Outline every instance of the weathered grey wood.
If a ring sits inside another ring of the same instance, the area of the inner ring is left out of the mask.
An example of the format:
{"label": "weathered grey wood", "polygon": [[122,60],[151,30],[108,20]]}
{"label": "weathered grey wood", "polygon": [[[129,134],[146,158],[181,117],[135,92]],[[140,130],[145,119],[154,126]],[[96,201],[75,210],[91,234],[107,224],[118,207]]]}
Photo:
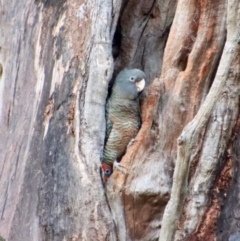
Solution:
{"label": "weathered grey wood", "polygon": [[116,240],[115,228],[105,196],[100,177],[99,169],[104,139],[105,125],[105,116],[104,111],[108,85],[113,69],[113,59],[111,53],[111,44],[121,5],[121,1],[36,1],[30,0],[22,2],[2,0],[1,5],[0,40],[1,52],[0,62],[3,69],[3,74],[1,80],[1,122],[0,153],[1,157],[0,168],[0,233],[8,240],[107,240]]}
{"label": "weathered grey wood", "polygon": [[[233,164],[231,169],[232,179],[232,184],[229,189],[225,193],[225,194],[222,198],[222,211],[219,217],[217,224],[217,239],[221,241],[228,240],[235,241],[239,240],[240,236],[239,229],[239,206],[240,202],[239,191],[239,172],[240,168],[239,164],[240,156],[240,132],[238,131],[235,138],[232,150],[233,155],[229,157],[233,160]],[[240,117],[238,120],[238,127],[240,123]],[[240,70],[237,75],[240,76]]]}
{"label": "weathered grey wood", "polygon": [[0,241],[5,241],[5,240],[1,235],[0,237]]}

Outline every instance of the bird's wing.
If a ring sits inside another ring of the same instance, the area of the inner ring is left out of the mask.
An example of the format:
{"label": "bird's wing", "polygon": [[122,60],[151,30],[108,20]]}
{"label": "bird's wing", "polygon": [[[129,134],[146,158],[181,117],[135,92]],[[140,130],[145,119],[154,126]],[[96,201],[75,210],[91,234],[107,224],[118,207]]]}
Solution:
{"label": "bird's wing", "polygon": [[110,120],[108,112],[109,106],[108,102],[107,104],[106,107],[107,112],[106,110],[106,129],[105,138],[105,142],[104,142],[106,146],[106,144],[107,142],[111,132],[113,125],[112,121]]}
{"label": "bird's wing", "polygon": [[112,130],[113,124],[110,119],[107,119],[106,128],[105,143],[106,143],[109,137]]}

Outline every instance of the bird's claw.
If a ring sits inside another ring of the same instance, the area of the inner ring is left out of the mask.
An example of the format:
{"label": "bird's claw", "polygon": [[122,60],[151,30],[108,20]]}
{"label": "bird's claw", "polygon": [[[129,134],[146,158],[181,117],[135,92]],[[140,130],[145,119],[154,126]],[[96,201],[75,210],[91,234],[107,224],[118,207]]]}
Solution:
{"label": "bird's claw", "polygon": [[119,162],[115,161],[113,165],[113,167],[119,170],[120,171],[124,174],[126,174],[126,167],[120,164]]}

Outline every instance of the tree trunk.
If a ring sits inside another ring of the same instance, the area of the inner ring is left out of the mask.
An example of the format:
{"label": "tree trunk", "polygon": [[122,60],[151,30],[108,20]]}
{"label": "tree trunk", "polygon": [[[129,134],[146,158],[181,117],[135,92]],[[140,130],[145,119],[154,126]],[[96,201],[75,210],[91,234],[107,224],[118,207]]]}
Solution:
{"label": "tree trunk", "polygon": [[[183,240],[187,241],[208,240],[240,240],[239,218],[240,148],[240,49],[239,41],[240,17],[240,0],[199,1],[175,0],[106,1],[40,0],[10,1],[1,0],[0,5],[0,204],[0,235],[8,241],[58,241],[107,240],[132,241]],[[141,98],[142,126],[133,144],[127,151],[121,162],[127,169],[126,174],[115,170],[104,188],[101,180],[100,163],[104,144],[105,126],[105,104],[112,78],[124,67],[143,69],[147,76],[147,87]]]}
{"label": "tree trunk", "polygon": [[108,82],[111,77],[113,69],[113,59],[111,53],[111,44],[117,21],[120,5],[117,1],[113,6],[111,1],[86,1],[76,3],[76,1],[29,1],[2,1],[1,18],[1,63],[2,67],[1,92],[2,105],[1,110],[1,189],[0,208],[1,212],[0,233],[8,240],[59,240],[116,240],[115,226],[105,197],[99,172],[99,158],[102,153],[105,127],[104,107],[107,94]]}

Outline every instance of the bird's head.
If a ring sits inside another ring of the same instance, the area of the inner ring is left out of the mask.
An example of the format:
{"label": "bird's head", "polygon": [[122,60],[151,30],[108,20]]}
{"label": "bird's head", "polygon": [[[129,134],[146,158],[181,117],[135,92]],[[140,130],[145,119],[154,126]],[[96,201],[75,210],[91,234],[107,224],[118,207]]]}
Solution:
{"label": "bird's head", "polygon": [[145,86],[146,82],[146,76],[144,72],[138,69],[125,69],[121,71],[117,76],[114,84],[116,89],[121,90],[123,95],[127,98],[129,97],[130,99],[133,98],[133,99],[137,97],[140,92],[142,92]]}
{"label": "bird's head", "polygon": [[102,177],[104,182],[106,182],[113,172],[113,168],[112,165],[109,165],[105,163],[102,163]]}

